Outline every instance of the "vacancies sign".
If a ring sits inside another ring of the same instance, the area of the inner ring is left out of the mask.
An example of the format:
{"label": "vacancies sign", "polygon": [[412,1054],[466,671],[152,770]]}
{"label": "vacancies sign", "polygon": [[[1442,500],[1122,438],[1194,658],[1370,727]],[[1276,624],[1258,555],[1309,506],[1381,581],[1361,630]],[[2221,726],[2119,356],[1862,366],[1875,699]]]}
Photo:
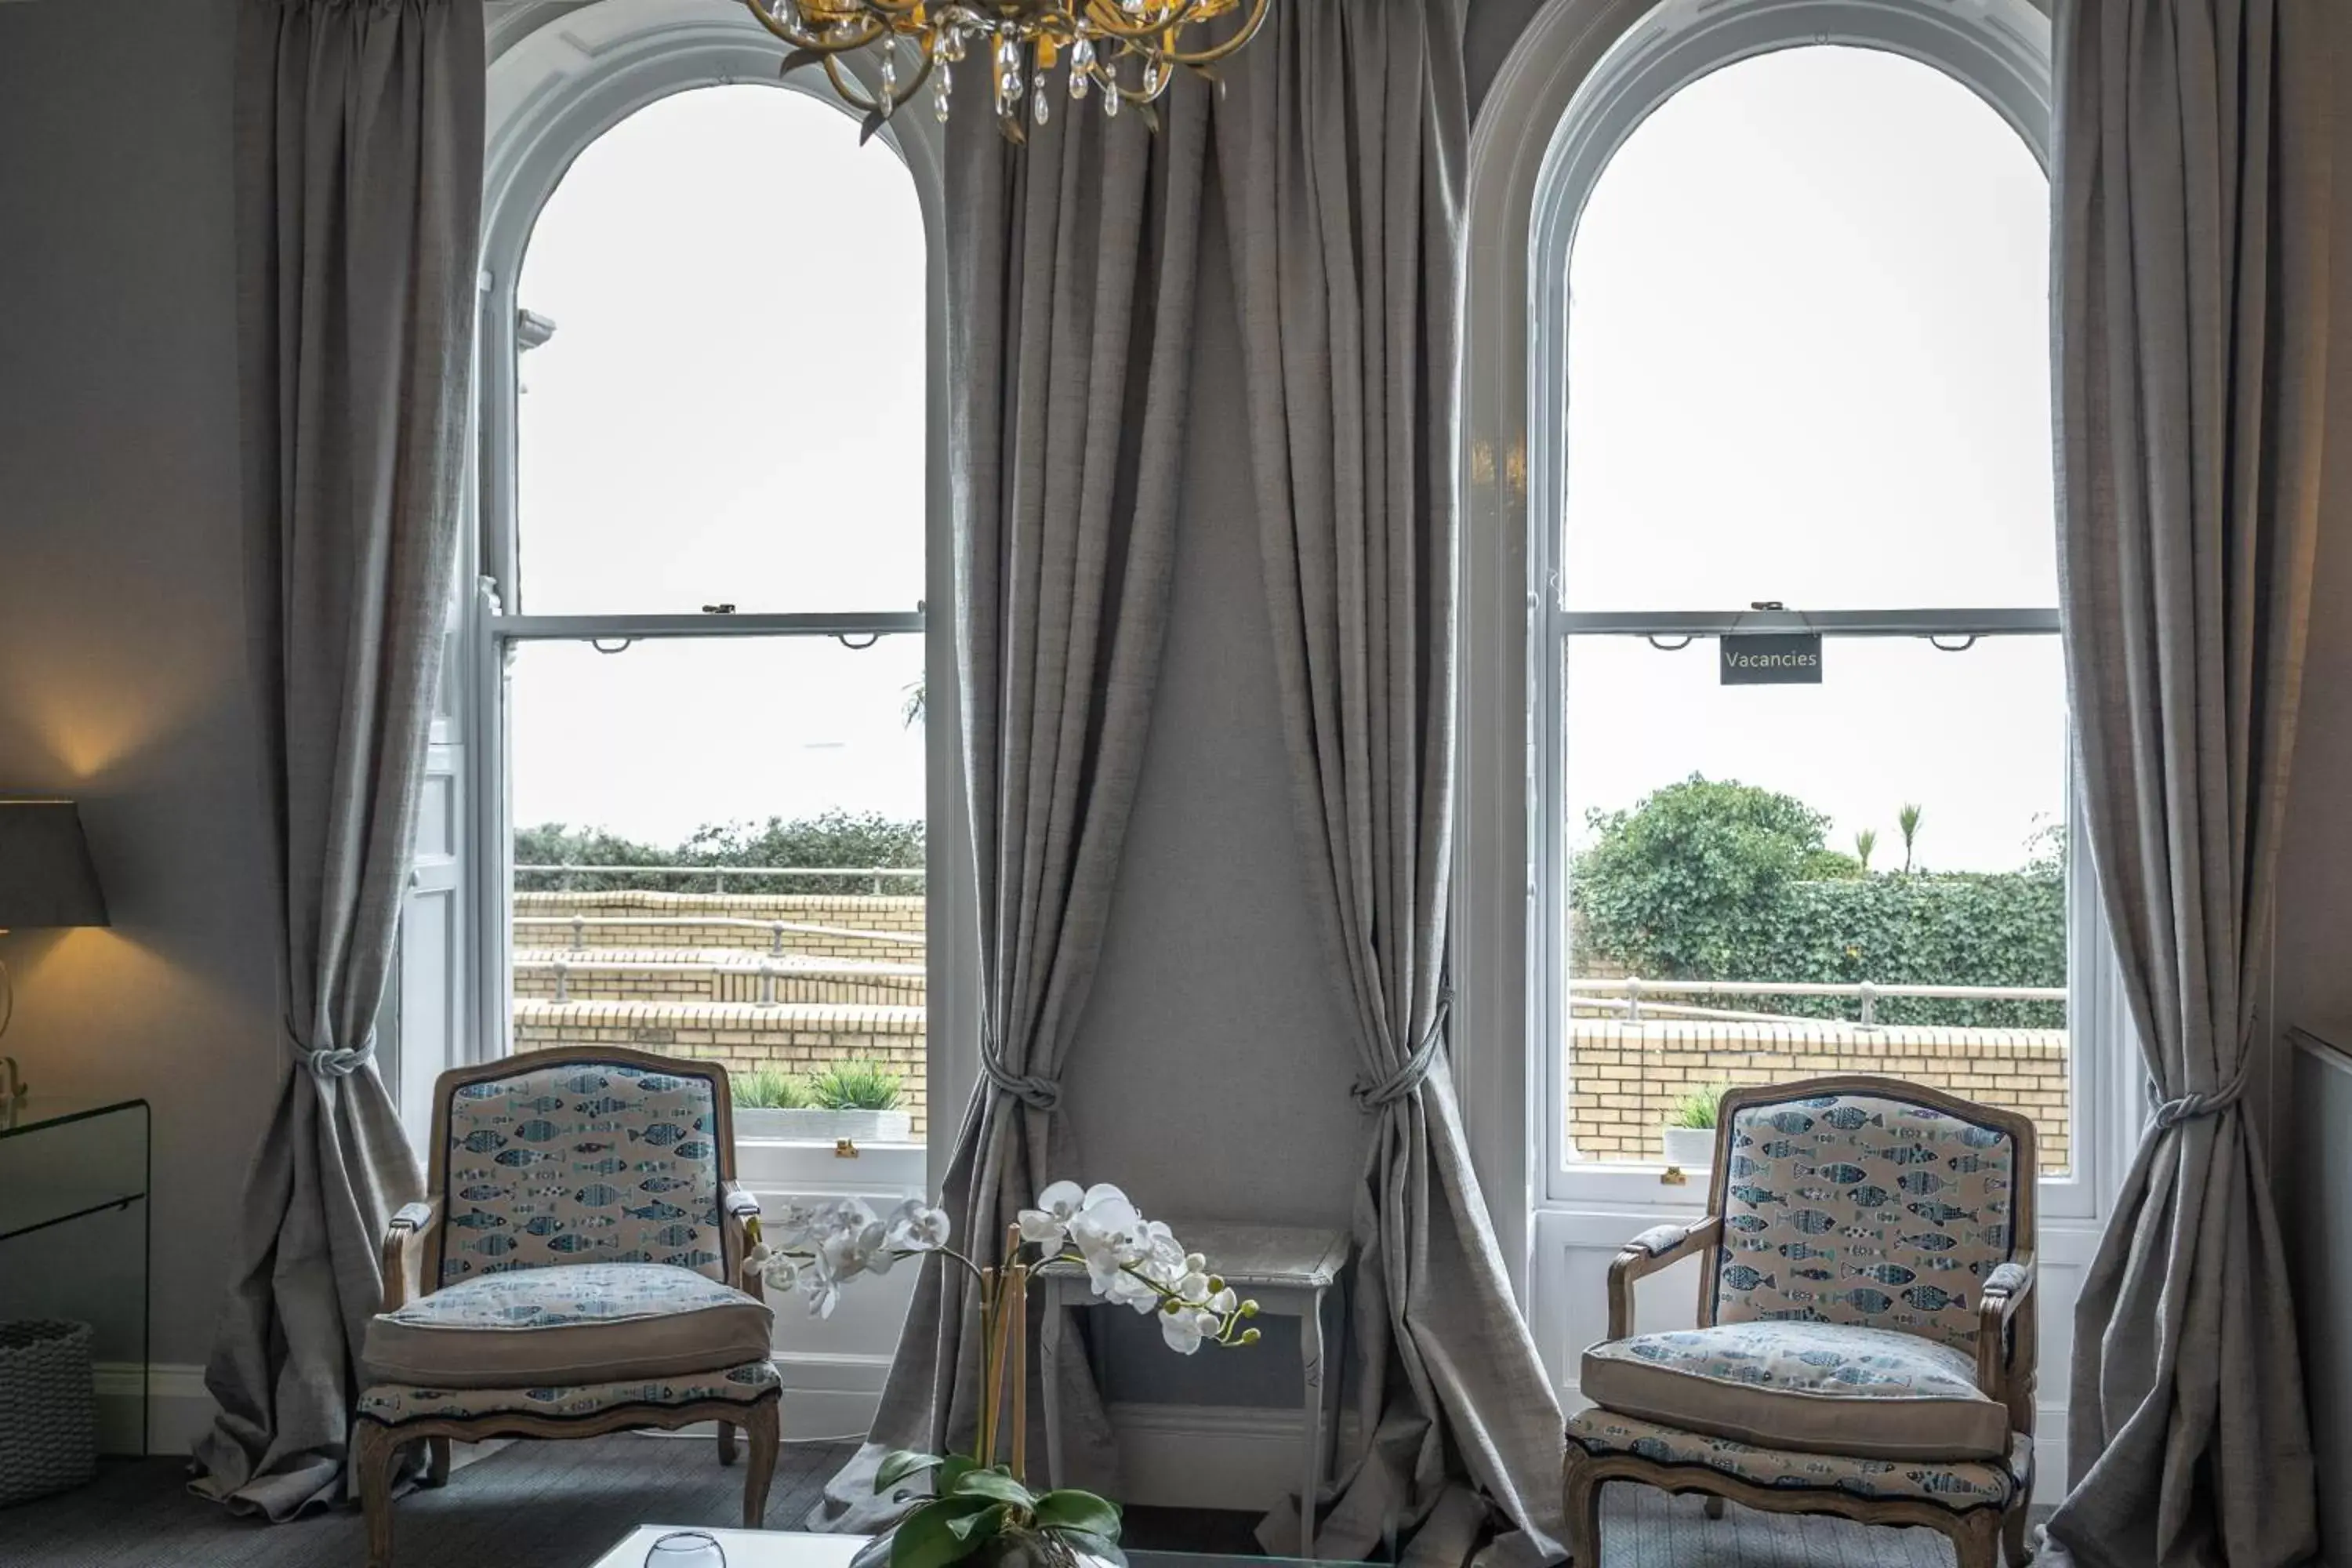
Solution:
{"label": "vacancies sign", "polygon": [[1724,635],[1719,639],[1719,683],[1726,686],[1786,684],[1820,684],[1822,679],[1822,637],[1817,634]]}

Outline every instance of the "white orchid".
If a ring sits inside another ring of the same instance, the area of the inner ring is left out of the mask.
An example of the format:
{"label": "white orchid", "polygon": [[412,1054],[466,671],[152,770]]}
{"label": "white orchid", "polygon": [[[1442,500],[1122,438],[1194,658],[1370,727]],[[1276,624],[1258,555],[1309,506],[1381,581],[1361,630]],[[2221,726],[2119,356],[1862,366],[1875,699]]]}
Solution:
{"label": "white orchid", "polygon": [[885,1223],[887,1246],[895,1251],[908,1254],[934,1251],[945,1246],[952,1229],[947,1214],[919,1198],[908,1198],[895,1209]]}
{"label": "white orchid", "polygon": [[1068,1225],[1085,1205],[1087,1191],[1074,1182],[1061,1181],[1049,1184],[1039,1196],[1037,1207],[1019,1210],[1018,1224],[1023,1242],[1058,1251],[1066,1237]]}
{"label": "white orchid", "polygon": [[[1204,1341],[1231,1345],[1255,1343],[1259,1332],[1242,1322],[1257,1310],[1211,1272],[1205,1257],[1186,1250],[1165,1223],[1146,1219],[1118,1186],[1059,1181],[1048,1185],[1007,1232],[1005,1265],[1028,1271],[1053,1263],[1083,1264],[1095,1296],[1159,1318],[1165,1340],[1181,1353],[1193,1353]],[[919,1198],[906,1199],[882,1217],[858,1199],[848,1198],[813,1207],[792,1202],[784,1205],[746,1260],[777,1291],[799,1290],[812,1316],[829,1316],[839,1301],[842,1285],[863,1275],[887,1275],[901,1258],[940,1252],[978,1276],[978,1266],[950,1246],[951,1225],[947,1213]]]}

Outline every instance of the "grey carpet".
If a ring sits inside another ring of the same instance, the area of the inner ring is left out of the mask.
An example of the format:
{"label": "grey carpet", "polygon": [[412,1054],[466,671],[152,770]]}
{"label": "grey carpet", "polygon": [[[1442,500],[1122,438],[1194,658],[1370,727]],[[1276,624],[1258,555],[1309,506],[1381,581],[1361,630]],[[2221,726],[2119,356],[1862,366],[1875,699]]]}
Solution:
{"label": "grey carpet", "polygon": [[[458,1469],[446,1489],[413,1492],[396,1504],[397,1568],[584,1568],[636,1522],[740,1523],[740,1468],[721,1469],[709,1441],[618,1436],[563,1443],[519,1443]],[[187,1494],[177,1461],[107,1460],[91,1486],[0,1512],[0,1568],[357,1568],[364,1561],[362,1521],[348,1509],[276,1527],[237,1518]],[[1704,1520],[1698,1500],[1617,1485],[1606,1491],[1603,1568],[1951,1568],[1951,1550],[1929,1533],[1758,1514],[1733,1507],[1720,1522]],[[1129,1521],[1129,1544],[1147,1550],[1244,1552],[1249,1519],[1234,1514],[1139,1508]],[[783,1448],[771,1495],[769,1521],[782,1528],[798,1521],[849,1447],[812,1444]]]}

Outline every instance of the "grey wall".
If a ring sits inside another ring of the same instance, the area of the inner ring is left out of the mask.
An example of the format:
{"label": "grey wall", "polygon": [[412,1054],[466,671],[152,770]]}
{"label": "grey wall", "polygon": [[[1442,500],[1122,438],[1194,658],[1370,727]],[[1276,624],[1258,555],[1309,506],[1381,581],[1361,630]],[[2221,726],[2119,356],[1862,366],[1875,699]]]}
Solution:
{"label": "grey wall", "polygon": [[[2333,1216],[2295,1192],[2298,1183],[2346,1169],[2339,1152],[2352,1142],[2352,1096],[2344,1092],[2340,1071],[2299,1060],[2283,1037],[2286,1025],[2307,1024],[2340,1047],[2352,1047],[2352,107],[2345,107],[2334,139],[2334,164],[2339,195],[2334,211],[2335,304],[2329,318],[2331,364],[2325,500],[2304,696],[2277,903],[2273,1001],[2269,1015],[2272,1149],[2291,1225],[2287,1234],[2321,1475],[2323,1560],[2352,1564],[2352,1508],[2339,1482],[2352,1468],[2352,1415],[2345,1405],[2352,1365],[2344,1350],[2352,1241],[2338,1204]],[[2337,80],[2352,65],[2352,7],[2332,7]]]}
{"label": "grey wall", "polygon": [[[1220,193],[1213,172],[1206,193],[1194,373],[1169,635],[1139,793],[1098,974],[1067,1072],[1068,1100],[1087,1180],[1118,1182],[1153,1216],[1344,1226],[1368,1129],[1348,1093],[1354,1058],[1307,904],[1274,670],[1271,636],[1249,469],[1240,342]],[[1289,1404],[1297,1398],[1298,1365],[1286,1323],[1253,1351],[1180,1362],[1163,1349],[1155,1328],[1128,1314],[1095,1313],[1115,1349],[1107,1364],[1110,1397],[1169,1403]]]}
{"label": "grey wall", "polygon": [[[1247,464],[1246,411],[1221,194],[1211,173],[1189,439],[1170,634],[1142,778],[1097,980],[1068,1073],[1068,1095],[1087,1178],[1125,1184],[1147,1213],[1346,1226],[1370,1129],[1349,1098],[1355,1052],[1305,894],[1291,774],[1274,680],[1271,634]],[[1151,1324],[1098,1312],[1108,1344],[1106,1394],[1118,1401],[1286,1405],[1299,1396],[1293,1325],[1272,1321],[1257,1351],[1181,1363],[1164,1351]],[[1465,47],[1474,104],[1537,9],[1540,0],[1475,0]]]}
{"label": "grey wall", "polygon": [[114,929],[0,937],[18,980],[17,1018],[5,1042],[38,1090],[149,1097],[157,1130],[155,1358],[168,1363],[203,1361],[226,1276],[236,1195],[280,1069],[272,960],[260,933],[268,905],[253,731],[244,677],[229,157],[231,0],[76,0],[0,7],[0,793],[59,793],[81,799]]}

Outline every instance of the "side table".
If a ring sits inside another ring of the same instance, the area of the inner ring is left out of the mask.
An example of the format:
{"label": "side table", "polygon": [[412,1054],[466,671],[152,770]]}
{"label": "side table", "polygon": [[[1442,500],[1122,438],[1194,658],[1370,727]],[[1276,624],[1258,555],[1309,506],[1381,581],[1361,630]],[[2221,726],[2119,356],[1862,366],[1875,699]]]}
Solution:
{"label": "side table", "polygon": [[[138,1452],[148,1449],[152,1141],[150,1107],[145,1100],[108,1100],[35,1094],[12,1107],[0,1106],[0,1316],[71,1317],[91,1321],[96,1329],[95,1354],[101,1362],[131,1360],[130,1329],[122,1306],[104,1299],[116,1289],[104,1279],[110,1260],[128,1247],[107,1229],[109,1215],[127,1228],[134,1204],[139,1276],[135,1352],[141,1384]],[[74,1238],[64,1250],[49,1247],[42,1267],[33,1267],[26,1255],[55,1235]],[[55,1266],[57,1258],[76,1260],[67,1268]]]}
{"label": "side table", "polygon": [[[1306,1426],[1299,1556],[1314,1558],[1315,1510],[1322,1481],[1327,1478],[1339,1379],[1325,1377],[1324,1304],[1351,1254],[1351,1238],[1346,1230],[1276,1226],[1197,1220],[1170,1222],[1171,1227],[1190,1249],[1205,1255],[1213,1272],[1243,1296],[1257,1300],[1262,1314],[1299,1319]],[[1057,1389],[1065,1310],[1097,1305],[1082,1267],[1066,1263],[1047,1266],[1034,1277],[1045,1306],[1040,1331],[1040,1373],[1045,1389]],[[1044,1401],[1049,1483],[1059,1487],[1065,1472],[1059,1403],[1049,1394]]]}

